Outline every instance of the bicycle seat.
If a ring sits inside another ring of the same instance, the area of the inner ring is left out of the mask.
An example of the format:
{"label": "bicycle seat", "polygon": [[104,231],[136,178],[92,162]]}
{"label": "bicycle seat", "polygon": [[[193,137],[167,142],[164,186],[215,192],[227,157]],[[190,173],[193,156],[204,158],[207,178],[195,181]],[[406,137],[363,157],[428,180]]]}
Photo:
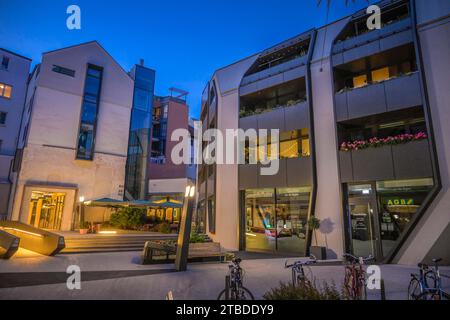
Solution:
{"label": "bicycle seat", "polygon": [[438,263],[442,261],[442,258],[435,258],[431,260],[435,263]]}
{"label": "bicycle seat", "polygon": [[428,265],[423,263],[419,263],[418,266],[420,268],[427,269],[428,267]]}

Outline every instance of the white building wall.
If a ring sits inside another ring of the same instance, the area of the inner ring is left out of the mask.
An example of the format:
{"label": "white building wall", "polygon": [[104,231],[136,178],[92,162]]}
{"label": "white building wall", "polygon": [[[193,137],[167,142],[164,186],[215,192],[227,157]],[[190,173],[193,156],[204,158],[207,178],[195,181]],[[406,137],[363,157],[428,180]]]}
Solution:
{"label": "white building wall", "polygon": [[344,231],[341,184],[338,163],[338,147],[336,123],[336,118],[334,110],[334,96],[333,75],[330,63],[330,55],[332,42],[348,21],[344,20],[318,30],[311,66],[312,97],[314,113],[314,132],[317,173],[317,196],[315,212],[315,216],[321,220],[323,224],[327,224],[327,233],[317,232],[318,245],[327,247],[327,258],[331,259],[336,258],[340,259],[344,251]]}

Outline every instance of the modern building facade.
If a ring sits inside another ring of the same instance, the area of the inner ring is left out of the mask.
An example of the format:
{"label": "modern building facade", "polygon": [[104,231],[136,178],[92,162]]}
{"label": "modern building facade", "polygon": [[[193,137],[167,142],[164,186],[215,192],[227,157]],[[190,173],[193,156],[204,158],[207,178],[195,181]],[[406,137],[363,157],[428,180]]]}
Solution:
{"label": "modern building facade", "polygon": [[0,220],[7,217],[9,195],[11,191],[12,183],[10,174],[16,150],[25,100],[28,76],[31,60],[27,58],[7,50],[0,48],[0,146]]}
{"label": "modern building facade", "polygon": [[[273,176],[260,175],[261,164],[201,165],[198,174],[199,196],[196,220],[205,222],[205,232],[228,249],[278,252],[306,255],[311,244],[326,246],[328,258],[340,258],[345,251],[362,256],[373,255],[380,261],[390,261],[409,264],[439,256],[449,259],[450,215],[449,174],[449,132],[445,125],[448,117],[448,84],[450,39],[449,2],[439,0],[426,4],[422,1],[393,0],[380,2],[382,26],[380,30],[367,30],[365,10],[317,29],[312,29],[282,43],[216,71],[203,93],[201,117],[204,129],[278,129],[280,133],[279,152],[279,172]],[[308,226],[308,221],[313,215],[322,221],[316,240]],[[266,153],[258,141],[246,142],[246,152]]]}
{"label": "modern building facade", "polygon": [[150,215],[172,223],[180,221],[181,215],[181,206],[184,199],[184,195],[187,184],[195,184],[196,174],[196,165],[176,164],[172,161],[171,153],[178,141],[171,141],[172,133],[178,129],[182,129],[189,130],[192,136],[191,147],[193,148],[194,144],[193,135],[194,131],[192,121],[189,120],[189,108],[185,99],[187,92],[176,89],[181,92],[181,95],[175,96],[155,97],[154,101],[151,156],[148,165],[148,199],[155,204],[161,204],[161,207],[155,206],[150,209]]}
{"label": "modern building facade", "polygon": [[78,209],[80,202],[104,198],[123,200],[131,112],[133,104],[134,81],[130,76],[97,42],[94,41],[49,52],[43,54],[41,63],[36,66],[29,78],[27,95],[13,171],[15,176],[9,220],[17,220],[41,228],[59,230],[70,230],[77,227],[79,221],[83,219],[82,214]]}

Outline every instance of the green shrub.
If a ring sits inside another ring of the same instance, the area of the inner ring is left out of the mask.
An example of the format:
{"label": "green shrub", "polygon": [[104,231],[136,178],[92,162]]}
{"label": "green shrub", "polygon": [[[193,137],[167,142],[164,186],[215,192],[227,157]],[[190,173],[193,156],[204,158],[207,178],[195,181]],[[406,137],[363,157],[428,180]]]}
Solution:
{"label": "green shrub", "polygon": [[204,235],[203,235],[196,233],[192,233],[190,237],[190,243],[203,243],[205,242],[205,238]]}
{"label": "green shrub", "polygon": [[153,229],[153,231],[166,234],[170,233],[171,231],[170,225],[168,223],[164,222],[164,223],[157,224]]}
{"label": "green shrub", "polygon": [[126,208],[121,208],[115,213],[111,214],[110,223],[112,226],[123,229],[132,229],[136,230],[144,224],[145,210],[137,208],[124,207]]}
{"label": "green shrub", "polygon": [[314,285],[304,285],[294,286],[291,284],[280,283],[280,286],[276,288],[273,288],[268,292],[264,294],[263,298],[267,300],[341,300],[342,298],[341,294],[336,288],[334,284],[330,285],[329,286],[325,281],[320,289]]}
{"label": "green shrub", "polygon": [[80,229],[90,229],[90,223],[86,221],[82,221],[80,224]]}

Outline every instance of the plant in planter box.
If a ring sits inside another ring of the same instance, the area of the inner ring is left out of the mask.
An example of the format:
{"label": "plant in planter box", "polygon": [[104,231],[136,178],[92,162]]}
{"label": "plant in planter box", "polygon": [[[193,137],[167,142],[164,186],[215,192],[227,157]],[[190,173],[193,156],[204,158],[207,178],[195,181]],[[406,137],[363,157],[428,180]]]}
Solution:
{"label": "plant in planter box", "polygon": [[86,221],[84,221],[80,223],[80,227],[79,232],[81,234],[87,234],[89,231],[90,227],[90,223]]}
{"label": "plant in planter box", "polygon": [[310,249],[310,254],[314,255],[317,259],[321,260],[325,260],[326,258],[326,248],[322,246],[318,246],[317,231],[320,228],[321,220],[313,216],[308,220],[308,225],[309,229],[313,232],[315,240],[315,246],[311,246]]}

